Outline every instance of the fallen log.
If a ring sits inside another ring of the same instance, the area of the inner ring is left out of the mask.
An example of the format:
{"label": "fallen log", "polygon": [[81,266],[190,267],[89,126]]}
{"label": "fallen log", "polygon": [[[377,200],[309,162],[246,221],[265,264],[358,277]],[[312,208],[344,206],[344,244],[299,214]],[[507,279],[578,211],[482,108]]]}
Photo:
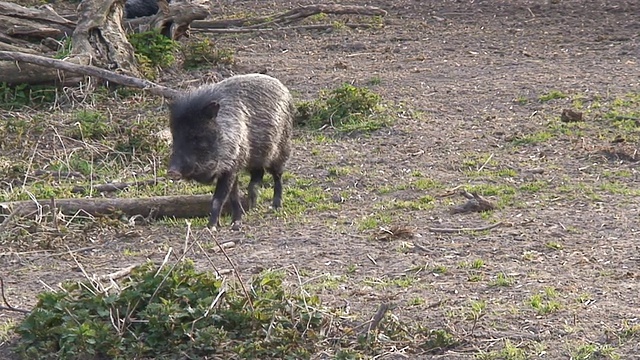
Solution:
{"label": "fallen log", "polygon": [[[31,69],[36,74],[27,74],[23,66],[23,72],[26,80],[31,79],[42,72],[42,67],[46,67],[51,71],[61,70],[73,74],[88,76],[93,76],[126,86],[148,90],[151,94],[158,95],[171,99],[178,95],[178,91],[159,85],[147,80],[135,77],[120,74],[94,66],[77,64],[71,62],[59,60],[37,55],[6,51],[0,51],[0,60],[8,60],[38,65],[38,66]],[[21,79],[15,77],[19,71],[14,71],[13,79]],[[4,79],[2,81],[12,82]],[[20,80],[16,83],[22,83]],[[7,74],[5,76],[12,76]]]}
{"label": "fallen log", "polygon": [[[137,215],[147,218],[154,219],[164,217],[187,218],[207,217],[210,212],[212,195],[192,195],[190,196],[165,196],[145,198],[105,198],[57,199],[53,201],[49,199],[8,202],[0,203],[0,219],[20,217],[25,218],[35,218],[60,213],[67,216],[82,215],[88,215],[96,217],[118,215],[125,215],[129,217]],[[228,201],[222,211],[223,215],[230,214],[230,206]],[[240,197],[244,209],[248,209],[248,200],[244,197]]]}
{"label": "fallen log", "polygon": [[242,29],[257,29],[262,28],[267,25],[274,25],[281,26],[288,25],[314,15],[322,13],[326,14],[343,15],[347,14],[350,15],[386,16],[387,12],[381,8],[368,6],[329,4],[303,5],[278,15],[265,16],[261,17],[212,21],[199,20],[192,23],[191,27],[198,30],[235,28],[233,30]]}

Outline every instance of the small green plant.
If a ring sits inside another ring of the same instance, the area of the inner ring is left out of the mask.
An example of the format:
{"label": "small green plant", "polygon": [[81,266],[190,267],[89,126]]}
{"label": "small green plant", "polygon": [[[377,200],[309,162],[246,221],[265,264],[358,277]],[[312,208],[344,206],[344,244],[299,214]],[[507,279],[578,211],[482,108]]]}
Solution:
{"label": "small green plant", "polygon": [[567,98],[566,94],[560,91],[556,90],[552,90],[547,93],[539,96],[539,101],[541,102],[545,102],[550,101],[556,99],[562,99]]}
{"label": "small green plant", "polygon": [[84,109],[78,111],[75,115],[75,121],[69,135],[76,139],[101,139],[105,137],[110,130],[105,116],[101,113],[97,111]]}
{"label": "small green plant", "polygon": [[545,315],[557,311],[561,307],[560,303],[552,299],[552,298],[556,296],[550,296],[547,294],[536,294],[529,297],[528,304],[535,310],[536,310],[539,315]]}
{"label": "small green plant", "polygon": [[540,131],[534,133],[521,135],[515,138],[511,141],[512,144],[518,146],[529,145],[533,145],[543,143],[553,138],[555,136],[551,132],[547,131]]}
{"label": "small green plant", "polygon": [[554,241],[550,241],[545,244],[545,245],[548,249],[555,250],[562,250],[563,248],[562,244],[559,243]]}
{"label": "small green plant", "polygon": [[184,58],[183,67],[188,70],[219,65],[233,65],[235,62],[234,55],[234,51],[229,49],[217,49],[211,39],[206,37],[204,38],[196,38],[188,42],[183,51]]}
{"label": "small green plant", "polygon": [[587,360],[606,359],[617,360],[621,357],[616,353],[614,348],[608,344],[585,344],[576,347],[571,353],[571,359],[578,360]]}
{"label": "small green plant", "polygon": [[175,60],[175,53],[179,48],[179,43],[161,34],[160,30],[154,29],[149,31],[131,34],[127,38],[135,50],[136,58],[145,70],[150,70],[147,68],[164,67],[172,65]]}
{"label": "small green plant", "polygon": [[373,77],[367,81],[367,84],[371,86],[380,85],[382,82],[381,78],[377,76],[376,76],[374,77]]}
{"label": "small green plant", "polygon": [[350,84],[343,84],[342,86],[331,91],[323,90],[319,99],[309,102],[301,102],[297,104],[297,122],[316,129],[329,125],[342,132],[361,131],[373,131],[389,124],[389,119],[382,114],[381,96],[366,88],[357,87]]}
{"label": "small green plant", "polygon": [[69,56],[71,52],[72,46],[72,38],[68,36],[65,36],[61,41],[60,46],[58,50],[54,56],[55,59],[63,59]]}
{"label": "small green plant", "polygon": [[474,356],[478,360],[525,360],[529,358],[525,350],[518,347],[512,343],[509,339],[505,339],[503,348],[500,350],[495,350],[488,352],[482,351]]}
{"label": "small green plant", "polygon": [[513,285],[513,284],[515,280],[512,276],[508,276],[502,272],[497,274],[496,279],[489,285],[496,286],[507,287]]}
{"label": "small green plant", "polygon": [[528,100],[526,96],[522,95],[520,95],[514,100],[517,104],[522,105],[524,105],[528,103]]}
{"label": "small green plant", "polygon": [[[225,285],[211,273],[195,271],[192,261],[182,261],[174,265],[158,268],[150,262],[135,269],[120,288],[108,290],[88,281],[64,284],[62,291],[42,293],[34,309],[16,329],[19,336],[18,353],[25,358],[51,359],[84,357],[89,355],[93,358],[173,358],[178,357],[201,358],[214,353],[243,358],[289,357],[308,358],[318,339],[317,333],[323,323],[323,316],[318,310],[320,306],[318,297],[290,293],[282,286],[283,273],[266,272],[254,279],[248,293]],[[268,328],[269,336],[265,338],[264,330]]]}
{"label": "small green plant", "polygon": [[9,110],[25,106],[29,106],[40,105],[54,102],[57,97],[57,89],[54,87],[42,85],[31,85],[25,84],[11,85],[5,82],[0,83],[0,108]]}

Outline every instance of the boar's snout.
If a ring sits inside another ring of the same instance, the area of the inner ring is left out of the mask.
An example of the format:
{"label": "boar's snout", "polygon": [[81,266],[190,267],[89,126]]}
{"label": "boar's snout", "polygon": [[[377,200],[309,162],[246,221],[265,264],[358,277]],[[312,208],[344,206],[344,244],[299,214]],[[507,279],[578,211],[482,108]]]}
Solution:
{"label": "boar's snout", "polygon": [[174,180],[178,180],[182,178],[181,174],[179,171],[173,170],[169,170],[167,174],[170,179]]}
{"label": "boar's snout", "polygon": [[181,169],[180,169],[176,166],[173,163],[169,168],[167,172],[167,176],[171,179],[174,180],[178,180],[182,178],[183,177],[182,174]]}

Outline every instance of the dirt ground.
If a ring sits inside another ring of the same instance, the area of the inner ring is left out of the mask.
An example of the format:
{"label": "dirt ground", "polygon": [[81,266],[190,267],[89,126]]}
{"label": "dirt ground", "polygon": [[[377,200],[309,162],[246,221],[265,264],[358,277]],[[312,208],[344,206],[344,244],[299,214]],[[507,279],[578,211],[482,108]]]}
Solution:
{"label": "dirt ground", "polygon": [[[370,88],[401,108],[392,126],[371,133],[337,137],[298,130],[286,188],[304,180],[325,191],[324,202],[303,204],[308,208],[299,216],[278,216],[268,211],[268,203],[247,216],[242,231],[220,230],[218,240],[237,242],[228,253],[243,278],[265,269],[296,268],[312,283],[327,306],[348,307],[351,315],[366,321],[382,302],[392,302],[394,316],[453,333],[459,344],[434,355],[390,346],[385,358],[491,359],[508,358],[509,349],[517,348],[525,358],[565,359],[640,358],[640,203],[638,164],[639,127],[619,128],[604,119],[609,105],[634,93],[637,120],[640,83],[640,4],[637,0],[601,1],[568,0],[452,1],[399,0],[366,2],[389,11],[381,29],[319,31],[300,30],[232,36],[213,36],[220,45],[236,50],[237,73],[263,70],[285,83],[301,101],[316,97],[319,91],[347,82]],[[15,306],[29,309],[37,300],[35,295],[60,281],[83,277],[67,249],[91,248],[74,254],[89,274],[106,274],[147,259],[162,260],[168,248],[183,249],[186,224],[153,223],[133,226],[111,226],[107,223],[87,230],[83,237],[57,238],[42,251],[11,243],[1,243],[0,264],[7,299]],[[266,14],[312,1],[216,1],[214,9],[220,18],[250,12]],[[501,205],[490,214],[451,214],[449,208],[466,200],[458,195],[442,196],[458,186],[476,190]],[[561,110],[573,107],[585,113],[584,125],[562,131]],[[414,237],[380,239],[377,232],[397,226],[413,229]],[[475,228],[499,222],[503,224],[490,230],[455,233],[431,232],[428,228]],[[569,97],[542,102],[538,98],[556,89]],[[221,269],[231,267],[221,253],[209,252]],[[0,311],[0,324],[21,318],[19,314]],[[536,296],[554,309],[543,311],[531,304]],[[424,195],[434,199],[430,206],[416,206]],[[0,348],[3,358],[11,358],[6,341]],[[48,234],[33,233],[28,240],[35,242]],[[193,258],[206,264],[203,254],[194,254]],[[128,113],[126,109],[112,109],[115,115]],[[289,191],[283,201],[297,201]],[[180,190],[167,186],[168,191],[177,195]],[[470,266],[480,258],[482,266]]]}

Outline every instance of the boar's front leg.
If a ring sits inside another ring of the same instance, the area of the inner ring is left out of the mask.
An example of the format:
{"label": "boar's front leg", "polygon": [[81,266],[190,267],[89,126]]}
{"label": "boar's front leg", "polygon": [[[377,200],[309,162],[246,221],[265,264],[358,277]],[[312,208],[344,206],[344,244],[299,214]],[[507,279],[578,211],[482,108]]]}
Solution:
{"label": "boar's front leg", "polygon": [[231,191],[229,198],[231,207],[232,225],[232,230],[240,230],[242,223],[242,217],[244,213],[244,210],[240,199],[240,195],[238,187],[238,178],[236,175]]}
{"label": "boar's front leg", "polygon": [[220,222],[219,222],[221,210],[229,195],[234,183],[236,180],[236,175],[229,172],[226,172],[219,175],[217,181],[215,190],[212,201],[210,218],[208,225],[209,228],[216,229],[216,227],[220,227]]}

